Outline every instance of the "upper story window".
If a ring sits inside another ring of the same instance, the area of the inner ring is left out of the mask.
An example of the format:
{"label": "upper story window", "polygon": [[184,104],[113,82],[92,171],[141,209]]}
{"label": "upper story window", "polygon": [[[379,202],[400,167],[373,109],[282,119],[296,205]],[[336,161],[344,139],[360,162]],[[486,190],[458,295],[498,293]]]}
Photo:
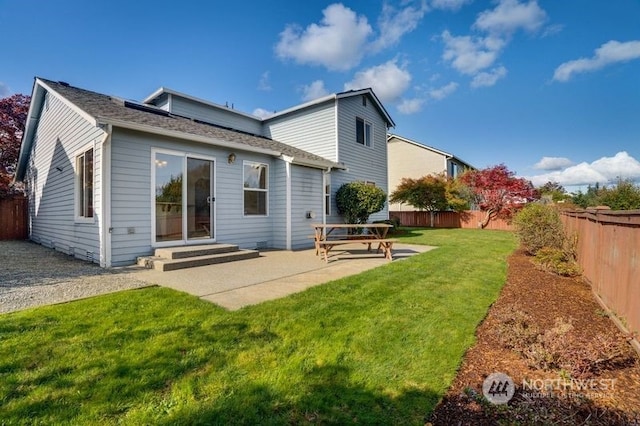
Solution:
{"label": "upper story window", "polygon": [[93,147],[79,154],[76,158],[76,218],[93,218],[94,214],[93,200],[94,198],[94,187],[93,182],[94,172]]}
{"label": "upper story window", "polygon": [[372,147],[372,124],[362,118],[356,117],[356,140],[358,143],[368,147]]}
{"label": "upper story window", "polygon": [[245,216],[266,216],[268,213],[267,203],[268,205],[268,166],[265,164],[245,161],[243,165],[244,213]]}

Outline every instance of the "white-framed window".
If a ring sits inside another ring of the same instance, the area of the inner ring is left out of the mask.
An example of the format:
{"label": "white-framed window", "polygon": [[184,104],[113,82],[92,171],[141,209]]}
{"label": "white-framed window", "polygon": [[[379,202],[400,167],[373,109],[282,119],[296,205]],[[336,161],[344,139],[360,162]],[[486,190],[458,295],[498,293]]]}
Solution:
{"label": "white-framed window", "polygon": [[243,168],[244,216],[268,216],[268,165],[263,163],[244,161]]}
{"label": "white-framed window", "polygon": [[76,177],[76,220],[92,220],[94,216],[94,151],[92,147],[82,152],[76,156],[76,167],[75,171]]}
{"label": "white-framed window", "polygon": [[330,214],[331,216],[331,185],[326,183],[325,188],[325,214],[329,216]]}
{"label": "white-framed window", "polygon": [[357,143],[361,144],[368,147],[372,147],[372,139],[373,133],[372,124],[364,119],[356,116],[356,139]]}

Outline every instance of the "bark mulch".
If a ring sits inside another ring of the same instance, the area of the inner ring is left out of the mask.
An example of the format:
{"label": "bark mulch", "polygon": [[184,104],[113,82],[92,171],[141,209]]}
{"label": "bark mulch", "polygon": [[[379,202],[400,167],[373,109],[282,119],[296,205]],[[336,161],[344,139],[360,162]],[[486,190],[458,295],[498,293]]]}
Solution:
{"label": "bark mulch", "polygon": [[[555,424],[564,425],[640,425],[640,358],[628,342],[628,337],[621,333],[595,299],[588,284],[580,278],[566,278],[538,270],[523,251],[518,251],[509,257],[507,282],[501,294],[478,329],[476,344],[467,351],[453,384],[428,421],[434,425]],[[492,404],[483,395],[483,382],[488,375],[497,372],[506,373],[513,381],[515,395],[505,404]]]}

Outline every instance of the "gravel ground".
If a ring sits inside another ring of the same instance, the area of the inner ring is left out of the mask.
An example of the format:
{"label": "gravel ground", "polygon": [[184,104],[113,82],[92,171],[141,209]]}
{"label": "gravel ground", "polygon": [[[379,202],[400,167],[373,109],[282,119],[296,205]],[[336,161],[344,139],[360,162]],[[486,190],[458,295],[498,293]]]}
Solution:
{"label": "gravel ground", "polygon": [[135,279],[132,268],[122,268],[104,269],[95,264],[73,258],[67,255],[28,241],[0,241],[0,314],[39,306],[65,302],[112,292],[149,286],[149,283]]}

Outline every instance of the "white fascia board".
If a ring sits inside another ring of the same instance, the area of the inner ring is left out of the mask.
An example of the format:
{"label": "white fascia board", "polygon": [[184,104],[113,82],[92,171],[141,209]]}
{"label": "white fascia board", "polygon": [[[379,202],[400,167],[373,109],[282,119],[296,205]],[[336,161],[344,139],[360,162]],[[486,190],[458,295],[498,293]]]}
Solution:
{"label": "white fascia board", "polygon": [[23,179],[26,172],[27,158],[31,150],[34,132],[40,117],[45,95],[45,91],[43,87],[38,85],[36,80],[32,90],[31,100],[26,120],[25,129],[23,133],[18,160],[16,168],[16,172],[13,179],[14,183]]}
{"label": "white fascia board", "polygon": [[378,109],[382,114],[385,118],[388,125],[387,127],[395,127],[395,123],[381,102],[377,97],[371,88],[364,88],[366,89],[355,90],[344,92],[339,93],[335,95],[337,99],[346,98],[365,94],[369,95],[376,105]]}
{"label": "white fascia board", "polygon": [[255,147],[240,143],[222,140],[215,138],[164,129],[153,126],[146,125],[119,120],[97,117],[98,124],[110,124],[114,127],[127,129],[180,139],[203,143],[232,149],[264,154],[279,157],[281,152],[263,148]]}
{"label": "white fascia board", "polygon": [[27,158],[31,150],[34,134],[39,121],[47,92],[59,99],[69,108],[92,125],[97,127],[97,122],[95,118],[84,111],[54,90],[40,79],[36,77],[34,82],[29,109],[26,121],[25,130],[22,138],[16,173],[13,179],[14,181],[22,180],[26,171],[26,166]]}
{"label": "white fascia board", "polygon": [[411,140],[407,138],[398,135],[392,134],[387,135],[387,142],[394,138],[399,140],[416,146],[421,148],[426,149],[450,158],[454,156],[449,153],[445,152],[419,142]]}
{"label": "white fascia board", "polygon": [[347,169],[345,165],[341,163],[334,163],[327,160],[327,162],[322,162],[304,158],[293,157],[291,162],[297,165],[320,169],[324,170],[331,169],[340,169],[345,170]]}
{"label": "white fascia board", "polygon": [[70,101],[65,97],[61,95],[41,80],[36,78],[36,84],[38,84],[45,88],[48,92],[53,93],[68,107],[90,123],[94,126],[97,126],[97,121],[95,117],[89,114],[85,111],[78,107]]}

